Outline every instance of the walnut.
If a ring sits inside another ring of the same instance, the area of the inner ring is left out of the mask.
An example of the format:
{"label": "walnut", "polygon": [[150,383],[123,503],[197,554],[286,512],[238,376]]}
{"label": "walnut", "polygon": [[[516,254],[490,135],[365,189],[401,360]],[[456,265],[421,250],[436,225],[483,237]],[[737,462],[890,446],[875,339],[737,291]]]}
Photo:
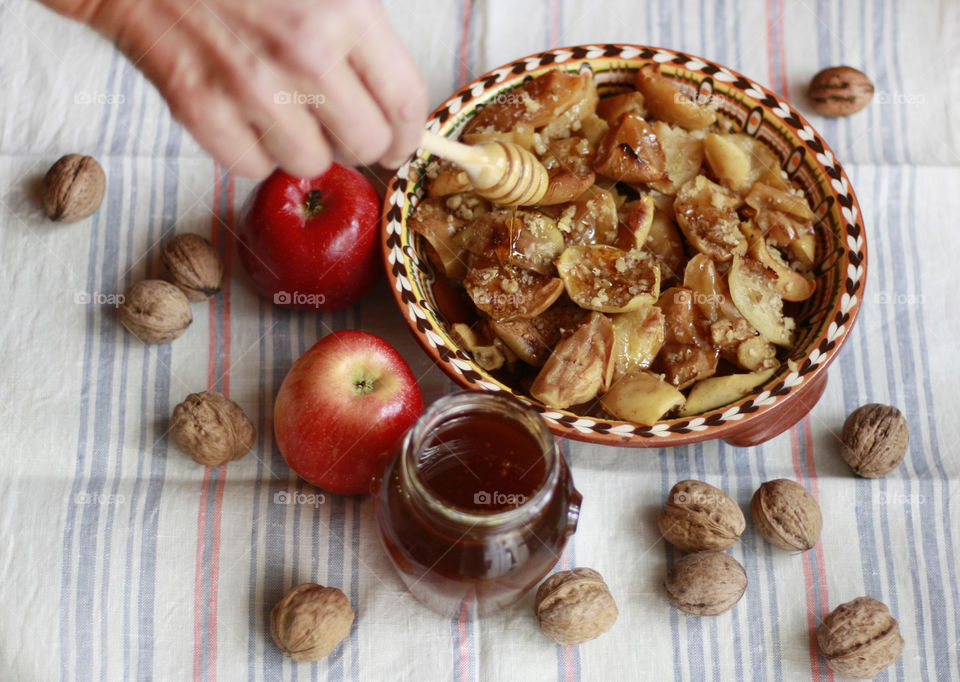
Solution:
{"label": "walnut", "polygon": [[834,117],[852,115],[867,106],[873,97],[874,87],[870,79],[863,73],[849,66],[839,66],[825,69],[816,74],[813,78],[808,89],[808,96],[813,107],[821,115]]}
{"label": "walnut", "polygon": [[860,597],[836,607],[817,627],[817,639],[818,647],[828,666],[837,673],[851,677],[866,679],[875,677],[884,669],[894,663],[903,651],[904,641],[899,632],[898,622],[891,615],[886,605],[870,597]]}
{"label": "walnut", "polygon": [[750,509],[752,519],[760,534],[769,542],[779,548],[790,551],[802,551],[812,548],[819,539],[822,527],[822,516],[818,503],[802,485],[788,479],[777,479],[765,483],[757,490],[752,499]]}
{"label": "walnut", "polygon": [[182,335],[193,321],[188,299],[183,292],[173,284],[162,280],[145,280],[136,283],[128,289],[118,310],[120,321],[129,331],[147,344],[161,344],[170,342]]}
{"label": "walnut", "polygon": [[270,615],[270,629],[272,638],[279,648],[296,662],[317,661],[329,655],[349,633],[355,617],[355,613],[346,595],[339,589],[311,583],[304,583],[290,589],[274,607]]}
{"label": "walnut", "polygon": [[45,213],[51,220],[68,223],[76,222],[90,216],[99,208],[105,193],[106,179],[103,169],[93,157],[76,154],[70,154],[60,158],[47,172],[42,183],[42,202]]}
{"label": "walnut", "polygon": [[730,609],[740,600],[747,586],[747,577],[741,564],[732,557],[720,551],[706,551],[686,555],[674,563],[668,570],[665,586],[670,602],[677,608],[692,615],[707,616],[717,615]]}
{"label": "walnut", "polygon": [[204,238],[195,234],[180,234],[165,244],[160,255],[161,262],[168,272],[170,280],[183,291],[190,301],[202,301],[220,292],[224,271],[224,264],[217,250]]}
{"label": "walnut", "polygon": [[206,391],[188,395],[186,399],[175,408],[171,417],[170,432],[172,439],[180,449],[204,466],[219,466],[227,462],[241,458],[250,450],[256,440],[256,430],[241,408],[234,402],[217,392]]}
{"label": "walnut", "polygon": [[575,645],[596,638],[611,628],[617,620],[618,610],[614,600],[601,575],[592,569],[582,567],[555,573],[540,585],[535,598],[535,611],[542,631],[557,642],[564,645]]}
{"label": "walnut", "polygon": [[909,440],[909,429],[906,419],[896,407],[879,404],[867,404],[852,412],[845,421],[841,434],[841,455],[857,475],[868,478],[880,478],[896,468],[902,461],[907,451]]}
{"label": "walnut", "polygon": [[658,525],[661,533],[666,540],[682,551],[692,552],[704,550],[723,550],[733,545],[745,529],[745,518],[738,504],[721,490],[709,484],[694,480],[684,480],[674,485],[658,518]]}

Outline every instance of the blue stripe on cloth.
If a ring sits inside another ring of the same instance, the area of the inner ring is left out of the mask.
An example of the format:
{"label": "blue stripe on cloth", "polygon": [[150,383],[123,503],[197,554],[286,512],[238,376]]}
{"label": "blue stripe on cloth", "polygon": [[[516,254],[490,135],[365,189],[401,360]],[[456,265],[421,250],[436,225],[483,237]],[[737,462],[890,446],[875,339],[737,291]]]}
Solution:
{"label": "blue stripe on cloth", "polygon": [[[327,580],[329,585],[343,589],[344,581],[344,538],[345,532],[346,498],[339,495],[332,495],[327,530]],[[340,646],[334,652],[329,660],[328,679],[341,681],[345,679],[344,646]],[[355,620],[351,630],[357,625]]]}
{"label": "blue stripe on cloth", "polygon": [[[749,576],[753,566],[759,567],[762,560],[765,576],[768,582],[769,613],[763,616],[762,594],[758,593],[757,600],[747,600],[748,617],[749,623],[768,623],[765,628],[749,628],[751,647],[751,670],[756,670],[756,664],[752,653],[760,651],[766,666],[773,660],[774,668],[774,679],[778,682],[783,681],[783,652],[779,626],[778,599],[775,575],[774,551],[771,545],[760,537],[757,532],[747,533],[750,539],[744,553],[745,567]],[[753,449],[753,459],[757,468],[757,480],[764,482],[769,481],[764,465],[766,454],[762,444]],[[750,498],[757,487],[751,482],[740,500]],[[765,651],[766,628],[769,628],[773,652]],[[766,675],[755,675],[755,678],[764,679]]]}
{"label": "blue stripe on cloth", "polygon": [[[857,535],[860,551],[864,592],[877,598],[885,597],[879,576],[879,544],[875,535],[873,510],[877,508],[874,502],[874,488],[871,480],[855,479]],[[874,307],[864,303],[861,309],[861,318],[854,330],[850,345],[857,341],[860,352],[854,355],[848,351],[843,357],[847,360],[838,362],[843,384],[844,413],[849,414],[862,403],[856,373],[856,364],[860,365],[867,393],[872,393],[872,381],[868,343],[869,335],[862,331],[878,326],[871,323]],[[881,251],[879,247],[879,233],[874,240],[870,227],[871,253],[870,273],[874,283],[872,289],[876,291],[878,277],[881,287],[885,286],[886,270],[881,259]],[[882,196],[886,189],[879,186],[880,174],[874,171],[874,184],[872,196]],[[853,169],[850,179],[854,187],[862,186],[863,174]],[[848,601],[848,595],[841,595],[836,600],[837,604]],[[888,326],[884,323],[881,328],[887,330]]]}
{"label": "blue stripe on cloth", "polygon": [[[269,367],[267,355],[267,333],[266,320],[271,308],[262,297],[258,297],[257,317],[258,323],[258,346],[259,366],[257,392],[257,439],[252,452],[257,458],[256,476],[253,485],[253,496],[250,502],[251,511],[249,561],[249,574],[247,582],[248,633],[247,646],[247,680],[254,680],[256,676],[257,647],[261,645],[262,638],[258,623],[262,614],[257,594],[259,566],[259,540],[263,514],[262,496],[265,482],[267,489],[267,509],[279,488],[272,486],[265,463],[268,448],[272,448],[273,441],[272,418],[273,397],[275,388],[272,384],[268,387],[264,370]],[[264,630],[270,629],[268,623]]]}
{"label": "blue stripe on cloth", "polygon": [[[168,441],[165,435],[155,441],[150,453],[150,469],[144,505],[140,545],[139,570],[140,589],[138,599],[138,640],[139,650],[138,679],[149,680],[153,678],[154,644],[154,610],[156,583],[157,547],[161,497],[164,484]],[[162,233],[172,230],[178,217],[179,157],[182,129],[167,115],[169,131],[164,157],[167,161],[164,165],[162,217]],[[169,346],[157,347],[155,376],[153,382],[154,424],[162,424],[168,421],[171,385],[171,364],[172,350]]]}
{"label": "blue stripe on cloth", "polygon": [[[907,415],[912,434],[921,435],[921,448],[913,447],[908,455],[908,464],[918,475],[921,499],[929,500],[930,504],[923,506],[921,524],[924,550],[927,557],[927,577],[931,582],[936,581],[941,594],[949,590],[953,600],[953,609],[946,609],[945,600],[933,598],[933,588],[928,583],[934,644],[933,651],[938,680],[950,678],[949,651],[957,652],[956,643],[947,640],[947,628],[936,625],[946,623],[951,613],[955,630],[958,625],[957,611],[959,607],[956,554],[951,525],[944,519],[951,519],[949,481],[941,459],[936,414],[936,404],[933,399],[924,321],[920,304],[906,307],[903,321],[898,321],[897,329],[915,330],[917,334],[918,353],[913,353],[912,347],[909,366],[905,364],[902,369],[904,380],[919,377],[925,408],[914,415]],[[915,238],[904,238],[905,229],[910,236],[916,234],[916,214],[909,199],[916,194],[916,168],[909,167],[905,170],[897,170],[898,174],[907,173],[906,183],[901,176],[896,183],[901,189],[901,200],[892,202],[899,211],[902,206],[906,215],[895,221],[893,252],[905,255],[909,253],[912,263],[913,293],[922,301],[922,267]],[[940,575],[939,549],[942,540],[948,571],[946,578],[949,588],[944,585],[944,576]],[[942,508],[934,504],[934,471],[937,475]],[[939,523],[943,523],[943,533],[940,538],[933,533]],[[917,454],[922,454],[922,460],[918,461]],[[921,419],[925,411],[926,423]],[[910,339],[908,331],[905,336]]]}
{"label": "blue stripe on cloth", "polygon": [[[843,27],[843,3],[833,3],[829,0],[817,0],[816,13],[816,25],[818,68],[822,70],[836,64],[835,57],[832,53],[833,37],[836,34],[842,35]],[[819,117],[816,128],[826,140],[835,150],[839,149],[839,119],[828,117]],[[831,20],[830,13],[833,6],[837,7],[840,15],[835,25]]]}
{"label": "blue stripe on cloth", "polygon": [[[715,681],[719,681],[720,666],[719,651],[720,646],[718,629],[716,619],[712,618],[706,619],[697,618],[698,630],[702,635],[703,628],[705,624],[711,647],[710,673],[711,671]],[[694,464],[697,474],[697,479],[705,481],[708,477],[704,456],[704,444],[700,442],[693,445],[693,454]],[[706,679],[708,673],[706,660],[704,656],[703,667],[697,676]],[[689,474],[683,478],[690,478]]]}
{"label": "blue stripe on cloth", "polygon": [[[901,255],[906,253],[899,237],[899,225],[902,220],[900,201],[893,200],[888,203],[884,229],[875,231],[879,248],[872,249],[872,253],[884,257],[879,269],[883,277],[885,269],[890,273],[890,282],[881,279],[880,292],[888,291],[887,285],[893,285],[889,290],[893,295],[894,305],[880,305],[882,328],[887,337],[885,347],[896,347],[902,373],[900,378],[891,353],[884,354],[887,378],[886,392],[889,401],[902,406],[906,397],[898,387],[898,378],[907,383],[917,376],[913,366],[914,356],[909,334],[903,325],[911,322],[908,318],[909,306],[895,304],[899,293],[903,293],[897,283],[904,282],[906,267]],[[917,630],[918,648],[922,651],[926,650],[925,611],[928,605],[924,599],[920,571],[911,571],[913,587],[913,608]],[[940,564],[935,539],[932,548],[919,546],[917,542],[915,511],[910,504],[904,504],[902,509],[908,534],[913,539],[913,556],[924,556],[928,570]],[[885,167],[881,169],[884,181],[884,192],[881,196],[894,197],[895,188],[891,186],[890,169]],[[912,494],[914,476],[901,476],[906,494]],[[920,468],[916,459],[911,459],[899,473],[913,467],[915,476]],[[890,554],[886,552],[888,573],[895,575],[895,568]],[[878,505],[883,510],[882,517],[886,517],[889,512],[889,504]],[[929,675],[926,666],[921,669],[922,679],[929,680]],[[927,532],[921,531],[926,544],[932,540]],[[894,581],[890,593],[896,592],[896,585]],[[930,559],[931,550],[935,558],[932,563]],[[889,536],[885,534],[884,541],[889,543]],[[908,422],[912,418],[907,409]],[[893,320],[888,315],[891,308]],[[930,603],[929,607],[934,608],[936,604]],[[932,636],[936,637],[936,627]],[[943,621],[934,619],[934,623]]]}
{"label": "blue stripe on cloth", "polygon": [[[711,448],[715,447],[719,450],[716,454],[720,465],[721,475],[721,489],[725,491],[731,491],[736,495],[735,500],[739,498],[739,491],[741,487],[741,471],[740,462],[745,462],[747,458],[745,454],[739,457],[736,449],[729,446],[721,440],[710,444]],[[741,626],[741,614],[737,613],[732,617],[733,623],[733,647],[735,659],[734,664],[736,679],[744,679],[744,652],[743,645],[744,639]],[[733,459],[733,467],[736,478],[736,485],[731,482],[729,461]],[[739,552],[741,560],[746,556],[741,542],[736,548]],[[720,676],[720,667],[718,663],[715,674]],[[745,605],[741,602],[740,609],[745,609]]]}
{"label": "blue stripe on cloth", "polygon": [[[870,485],[870,481],[863,481],[867,485],[857,486],[864,490],[864,497],[869,499],[870,506],[864,515],[870,521],[868,530],[875,566],[880,564],[879,548],[890,538],[889,504],[878,504],[876,488]],[[870,249],[873,256],[871,268],[879,280],[873,291],[887,291],[892,277],[896,280],[902,279],[896,276],[896,264],[890,253],[888,230],[874,230],[876,238],[872,243],[877,247]],[[894,614],[900,613],[895,566],[892,553],[885,552],[884,561],[887,578],[887,590],[883,588],[877,571],[871,572],[869,578],[865,572],[864,579],[867,593],[881,599],[889,606]],[[895,384],[896,373],[890,353],[884,355],[884,363],[887,380],[887,400],[896,402],[900,400]],[[874,197],[891,196],[890,178],[888,173],[878,172],[874,169]],[[880,328],[884,330],[884,336],[897,335],[897,329],[888,319],[886,306],[877,306],[880,317]],[[865,353],[860,360],[869,394],[875,390],[868,362],[869,355]],[[875,512],[880,516],[880,536],[879,542],[873,531],[874,525],[872,521]],[[900,219],[898,205],[892,207],[893,215],[887,214],[883,216],[887,223]],[[888,481],[884,478],[879,483],[881,499],[887,500]],[[904,677],[902,657],[897,663],[898,677]],[[892,339],[884,338],[884,346],[889,348]],[[914,556],[918,550],[914,541]],[[877,293],[872,299],[877,302]],[[856,404],[849,409],[856,409]],[[904,482],[909,486],[909,479]],[[908,519],[907,526],[911,525]]]}
{"label": "blue stripe on cloth", "polygon": [[[351,545],[351,562],[350,567],[351,575],[349,592],[351,604],[360,604],[360,561],[361,543],[362,501],[359,496],[355,496],[352,500],[351,508],[352,512]],[[356,619],[350,633],[351,675],[353,682],[360,682],[361,678],[360,672],[361,664],[358,621]]]}
{"label": "blue stripe on cloth", "polygon": [[[70,498],[65,531],[65,568],[61,607],[70,612],[70,592],[73,585],[69,578],[73,542],[78,532],[76,582],[73,605],[75,649],[76,657],[72,667],[61,661],[61,673],[89,678],[93,676],[93,644],[95,585],[95,567],[98,556],[100,498],[106,477],[106,446],[109,442],[109,421],[114,351],[113,338],[116,333],[115,320],[96,306],[90,306],[86,331],[84,371],[81,401],[81,435],[78,441],[78,462]],[[105,203],[94,223],[88,269],[88,291],[113,292],[117,286],[116,280],[119,234],[116,230],[104,230],[103,260],[98,268],[98,234],[102,225],[119,223],[123,213],[123,175],[118,164],[110,163],[107,170],[108,183],[122,189],[107,195]],[[87,426],[91,389],[94,395],[92,448],[88,453]],[[87,365],[88,355],[87,349],[95,333],[101,342],[97,360]],[[62,628],[62,652],[70,652],[69,627]],[[105,129],[117,107],[109,107],[101,137],[105,137]],[[118,71],[111,65],[111,81],[118,77],[123,82],[123,68]],[[83,480],[89,454],[90,470],[85,487]],[[91,388],[90,377],[94,372],[96,377]],[[70,618],[61,611],[61,618]],[[76,518],[79,513],[79,529]]]}
{"label": "blue stripe on cloth", "polygon": [[[111,499],[119,501],[119,487],[122,480],[126,414],[126,401],[121,399],[118,403],[117,430],[117,443],[114,478],[111,488]],[[103,575],[101,579],[101,623],[109,623],[109,602],[110,564],[108,560],[104,565]],[[120,390],[118,395],[125,396],[126,392],[131,339],[129,335],[124,334],[122,340]],[[111,554],[112,535],[115,518],[116,505],[111,504],[108,510],[105,532],[103,555],[108,558]],[[123,631],[125,635],[122,644],[123,676],[131,678],[129,661],[131,636],[129,628],[125,627]],[[100,657],[102,663],[101,679],[106,679],[108,657],[107,644],[110,639],[108,632],[101,638]],[[137,123],[137,140],[142,132],[147,98],[141,93]],[[135,205],[136,189],[138,182],[138,164],[133,162],[131,170],[131,186],[132,198],[131,205]],[[134,520],[132,510],[127,525],[127,555],[128,562],[130,557],[129,547],[133,537]],[[134,239],[127,239],[125,263],[136,263],[133,251]],[[128,597],[130,575],[129,564],[124,574],[124,596]],[[129,602],[124,598],[124,625],[129,626]],[[135,499],[131,493],[130,499],[124,502],[129,505],[131,510],[135,508]],[[138,458],[138,474],[134,482],[137,489],[139,480],[140,458]],[[152,219],[153,205],[153,193],[151,192],[150,213]],[[152,233],[152,220],[148,224],[148,231]],[[144,430],[141,430],[141,440],[144,440]],[[119,281],[117,285],[118,290],[122,285]],[[148,243],[154,242],[148,236]],[[140,414],[146,413],[142,408]]]}
{"label": "blue stripe on cloth", "polygon": [[[278,491],[289,495],[289,478],[282,480],[267,501],[264,527],[275,531],[265,533],[263,564],[271,566],[271,570],[263,574],[261,591],[265,598],[260,607],[264,609],[263,616],[267,620],[273,602],[280,599],[287,586],[284,579],[285,569],[285,548],[286,534],[283,530],[288,506],[278,503],[275,496]],[[271,394],[271,401],[293,361],[291,326],[292,312],[273,308],[272,312],[276,317],[276,325],[263,341],[272,340],[273,352],[273,390]],[[264,648],[262,664],[263,677],[270,680],[283,678],[284,656],[277,647],[269,642]],[[291,475],[274,442],[270,449],[268,469],[275,472],[286,472]],[[255,575],[258,567],[251,565],[251,571]],[[269,412],[266,419],[270,419]]]}

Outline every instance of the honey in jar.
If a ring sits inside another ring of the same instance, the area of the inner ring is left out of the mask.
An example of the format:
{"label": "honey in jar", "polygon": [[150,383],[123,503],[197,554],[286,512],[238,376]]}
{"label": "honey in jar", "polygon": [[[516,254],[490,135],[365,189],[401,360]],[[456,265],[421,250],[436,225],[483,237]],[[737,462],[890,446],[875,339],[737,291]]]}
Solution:
{"label": "honey in jar", "polygon": [[576,527],[581,497],[573,486],[570,472],[551,433],[535,410],[508,396],[494,393],[466,392],[444,397],[433,404],[403,438],[397,452],[382,463],[374,486],[375,514],[382,544],[413,596],[436,612],[453,617],[465,600],[475,600],[481,616],[513,604],[552,568]]}

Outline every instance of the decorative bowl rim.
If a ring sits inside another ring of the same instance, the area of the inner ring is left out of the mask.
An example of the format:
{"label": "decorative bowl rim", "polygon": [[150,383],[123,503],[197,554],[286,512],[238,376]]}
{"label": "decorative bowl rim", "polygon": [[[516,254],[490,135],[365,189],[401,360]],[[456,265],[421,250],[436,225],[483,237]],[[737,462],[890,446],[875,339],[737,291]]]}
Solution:
{"label": "decorative bowl rim", "polygon": [[866,274],[867,248],[860,206],[847,176],[829,146],[800,113],[773,92],[733,70],[703,58],[664,48],[617,43],[562,47],[527,56],[484,73],[454,93],[431,113],[425,128],[446,135],[463,125],[477,107],[538,73],[566,64],[572,70],[587,65],[623,62],[618,68],[604,70],[627,73],[650,61],[661,65],[689,91],[696,79],[696,96],[720,95],[722,102],[736,92],[741,104],[754,103],[740,129],[746,129],[756,118],[755,136],[765,126],[779,125],[778,134],[797,143],[786,160],[777,154],[791,176],[805,167],[819,188],[825,190],[817,210],[819,226],[829,215],[838,222],[833,232],[838,247],[818,261],[818,276],[844,268],[841,281],[832,290],[829,306],[811,313],[819,326],[792,364],[783,363],[771,379],[740,400],[695,416],[667,419],[650,426],[619,420],[582,415],[548,407],[502,383],[477,366],[470,355],[456,345],[427,299],[421,296],[423,280],[410,274],[415,270],[429,280],[433,275],[412,246],[405,222],[420,183],[408,179],[411,170],[428,156],[421,149],[397,170],[385,192],[381,234],[386,272],[395,298],[418,342],[442,370],[464,389],[505,391],[539,411],[555,435],[588,442],[641,447],[665,447],[730,436],[750,421],[777,408],[804,386],[811,385],[837,356],[858,316]]}

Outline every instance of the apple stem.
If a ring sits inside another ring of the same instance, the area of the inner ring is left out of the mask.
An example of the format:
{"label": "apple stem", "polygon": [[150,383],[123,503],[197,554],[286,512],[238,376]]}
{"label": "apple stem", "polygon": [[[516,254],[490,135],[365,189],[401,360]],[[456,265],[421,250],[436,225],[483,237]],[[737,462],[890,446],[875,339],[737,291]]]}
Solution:
{"label": "apple stem", "polygon": [[309,219],[319,214],[324,209],[323,198],[323,193],[319,190],[312,190],[307,193],[304,201],[303,208],[304,212]]}
{"label": "apple stem", "polygon": [[375,387],[375,380],[367,378],[358,380],[354,384],[354,392],[356,395],[360,395],[372,392]]}

